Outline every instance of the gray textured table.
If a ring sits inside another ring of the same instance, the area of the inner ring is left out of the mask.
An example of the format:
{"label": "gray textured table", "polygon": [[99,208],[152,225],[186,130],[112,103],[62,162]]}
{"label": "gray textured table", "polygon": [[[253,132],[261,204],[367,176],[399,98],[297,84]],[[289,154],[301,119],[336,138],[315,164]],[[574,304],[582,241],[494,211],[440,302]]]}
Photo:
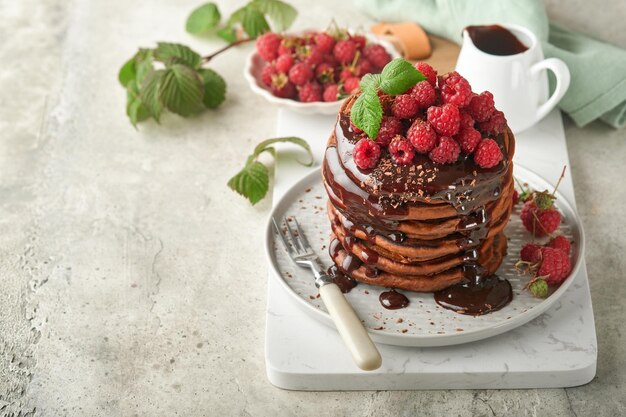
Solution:
{"label": "gray textured table", "polygon": [[[625,188],[626,131],[615,131],[597,123],[581,130],[565,121],[579,210],[588,234],[587,260],[598,334],[599,354],[597,378],[586,386],[564,390],[310,393],[281,391],[271,386],[264,375],[263,345],[266,267],[261,250],[262,226],[271,202],[252,207],[224,186],[257,141],[274,134],[276,110],[248,90],[240,71],[247,47],[216,58],[214,67],[225,75],[229,86],[228,101],[217,112],[207,112],[191,121],[167,116],[161,126],[146,122],[135,132],[123,115],[124,93],[116,82],[117,68],[139,46],[151,46],[157,40],[182,41],[205,53],[218,48],[217,42],[189,37],[184,31],[184,18],[199,1],[74,1],[0,1],[0,188],[0,414],[49,416],[266,415],[390,415],[499,415],[626,415],[626,356],[624,324],[626,225]],[[626,4],[620,1],[606,2],[602,7],[583,1],[550,0],[547,7],[553,19],[626,47]],[[367,18],[352,10],[351,4],[326,0],[307,6],[305,1],[295,2],[301,12],[296,27],[322,26],[334,15],[341,22],[370,24]],[[230,11],[241,3],[221,6]]]}

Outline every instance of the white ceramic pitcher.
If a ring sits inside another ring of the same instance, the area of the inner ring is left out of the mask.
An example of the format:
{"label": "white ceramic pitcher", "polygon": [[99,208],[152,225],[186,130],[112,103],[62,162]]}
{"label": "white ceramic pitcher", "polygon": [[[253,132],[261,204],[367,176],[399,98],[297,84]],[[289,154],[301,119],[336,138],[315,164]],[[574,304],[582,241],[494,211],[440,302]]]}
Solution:
{"label": "white ceramic pitcher", "polygon": [[[455,69],[470,82],[473,90],[479,93],[486,90],[493,94],[497,109],[502,110],[512,131],[518,133],[532,126],[548,114],[559,102],[569,87],[570,73],[565,63],[557,58],[544,59],[542,48],[535,35],[528,29],[517,25],[503,24],[501,26],[512,32],[528,49],[513,55],[492,55],[481,50],[475,45],[467,30],[463,31],[463,43]],[[548,78],[545,70],[551,70],[556,78],[556,89],[548,99]]]}

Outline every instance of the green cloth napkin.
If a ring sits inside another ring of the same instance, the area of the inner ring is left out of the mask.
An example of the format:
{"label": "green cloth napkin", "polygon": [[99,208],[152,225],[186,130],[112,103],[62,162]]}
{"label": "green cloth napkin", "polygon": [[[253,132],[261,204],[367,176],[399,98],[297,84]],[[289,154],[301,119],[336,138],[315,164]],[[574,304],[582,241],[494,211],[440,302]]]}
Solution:
{"label": "green cloth napkin", "polygon": [[549,23],[542,0],[507,1],[493,0],[354,0],[355,5],[378,20],[393,22],[412,20],[417,22],[428,32],[461,43],[463,30],[466,26],[479,24],[510,23],[522,25],[534,32],[541,41],[546,57],[558,57],[567,64],[571,73],[571,85],[558,106],[571,117],[578,126],[583,126],[598,118],[615,128],[623,128],[626,124],[626,51],[613,45],[565,29]]}

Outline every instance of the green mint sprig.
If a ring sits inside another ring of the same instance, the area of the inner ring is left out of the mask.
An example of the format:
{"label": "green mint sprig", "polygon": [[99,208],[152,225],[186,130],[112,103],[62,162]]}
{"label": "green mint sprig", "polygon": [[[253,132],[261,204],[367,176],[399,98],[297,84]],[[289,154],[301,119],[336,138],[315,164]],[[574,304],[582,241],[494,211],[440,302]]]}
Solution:
{"label": "green mint sprig", "polygon": [[383,111],[378,95],[378,89],[387,94],[394,95],[402,94],[417,83],[427,78],[409,62],[401,58],[397,58],[388,63],[383,69],[381,74],[369,74],[364,76],[360,81],[359,86],[362,92],[353,105],[351,111],[351,120],[355,125],[366,133],[368,137],[373,140],[377,137],[382,119]]}
{"label": "green mint sprig", "polygon": [[285,142],[296,144],[305,150],[310,160],[309,162],[299,162],[306,166],[311,166],[313,163],[313,156],[309,144],[303,139],[296,137],[281,137],[279,138],[267,139],[258,144],[251,155],[247,159],[244,168],[229,180],[227,184],[234,191],[245,197],[254,205],[265,197],[269,189],[269,173],[268,169],[265,165],[258,161],[259,156],[266,151],[276,158],[276,149],[272,146],[274,143]]}
{"label": "green mint sprig", "polygon": [[184,117],[194,116],[206,109],[216,109],[226,98],[226,82],[217,72],[203,66],[216,56],[237,45],[253,40],[270,29],[268,18],[279,32],[291,26],[297,15],[297,11],[292,6],[279,0],[251,0],[246,5],[235,11],[225,23],[221,23],[221,15],[216,4],[206,3],[193,11],[186,22],[186,30],[192,34],[212,33],[228,42],[226,46],[207,56],[202,56],[185,45],[174,43],[161,42],[153,49],[142,48],[121,67],[118,78],[121,84],[127,91],[126,113],[132,125],[136,127],[138,123],[151,118],[159,122],[164,109]]}

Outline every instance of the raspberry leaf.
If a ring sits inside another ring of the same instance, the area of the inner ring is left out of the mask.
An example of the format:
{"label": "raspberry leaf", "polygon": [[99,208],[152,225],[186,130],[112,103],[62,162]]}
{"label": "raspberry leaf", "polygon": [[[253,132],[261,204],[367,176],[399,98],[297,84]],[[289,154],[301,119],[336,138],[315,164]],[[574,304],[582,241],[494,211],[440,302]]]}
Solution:
{"label": "raspberry leaf", "polygon": [[209,2],[193,10],[186,22],[186,31],[193,34],[198,34],[203,33],[215,28],[219,24],[221,17],[218,7],[215,3]]}
{"label": "raspberry leaf", "polygon": [[129,118],[133,126],[136,127],[137,123],[144,120],[148,119],[151,115],[147,108],[143,104],[139,95],[139,86],[136,80],[132,79],[127,85],[127,106],[126,111]]}
{"label": "raspberry leaf", "polygon": [[257,203],[265,197],[269,189],[269,173],[267,167],[256,159],[264,152],[270,153],[276,159],[276,150],[272,145],[276,143],[292,143],[302,147],[306,152],[311,161],[302,164],[309,166],[313,165],[313,157],[310,147],[306,141],[297,137],[281,137],[262,141],[256,146],[252,154],[249,156],[243,169],[230,179],[227,184],[231,189],[248,199],[253,205]]}
{"label": "raspberry leaf", "polygon": [[186,65],[176,64],[165,70],[161,83],[159,93],[159,97],[164,106],[171,111],[184,117],[190,116],[199,112],[203,106],[204,89],[203,80],[199,73]]}
{"label": "raspberry leaf", "polygon": [[216,72],[207,68],[203,68],[198,71],[202,77],[204,85],[204,93],[203,102],[206,107],[211,109],[216,108],[225,100],[226,84],[223,78]]}
{"label": "raspberry leaf", "polygon": [[160,117],[163,107],[161,103],[160,96],[161,85],[165,70],[156,70],[149,74],[141,85],[140,92],[140,99],[152,117],[158,122],[160,121]]}
{"label": "raspberry leaf", "polygon": [[238,173],[228,181],[228,186],[233,190],[246,198],[254,205],[265,197],[269,188],[269,175],[267,167],[254,159]]}
{"label": "raspberry leaf", "polygon": [[146,75],[152,71],[153,67],[153,55],[152,50],[142,48],[122,66],[118,75],[118,78],[123,87],[127,87],[131,81],[135,80],[140,84],[145,79]]}
{"label": "raspberry leaf", "polygon": [[270,29],[269,25],[264,15],[258,10],[250,5],[245,8],[242,19],[241,23],[244,30],[251,38],[255,38],[264,33],[269,31]]}
{"label": "raspberry leaf", "polygon": [[364,76],[360,81],[359,86],[362,91],[371,90],[375,90],[379,87],[381,80],[380,74],[373,74],[369,73]]}
{"label": "raspberry leaf", "polygon": [[275,31],[282,32],[292,25],[297,15],[297,10],[289,4],[279,0],[253,0],[252,3],[258,10],[269,17],[275,27]]}
{"label": "raspberry leaf", "polygon": [[201,61],[201,56],[187,46],[175,43],[171,43],[159,42],[154,52],[154,55],[157,60],[163,62],[176,58],[176,61],[184,63],[194,68],[199,68]]}
{"label": "raspberry leaf", "polygon": [[398,95],[403,93],[418,82],[426,79],[426,77],[420,72],[409,62],[401,58],[397,58],[388,63],[383,69],[380,76],[381,76],[380,87],[385,93],[393,95]]}
{"label": "raspberry leaf", "polygon": [[226,27],[219,29],[216,33],[217,36],[229,43],[234,43],[237,39],[236,32],[234,28],[229,27]]}
{"label": "raspberry leaf", "polygon": [[367,89],[359,96],[353,105],[351,111],[351,119],[353,123],[367,134],[369,138],[374,139],[377,137],[379,131],[383,113],[381,105],[376,91],[372,89]]}

